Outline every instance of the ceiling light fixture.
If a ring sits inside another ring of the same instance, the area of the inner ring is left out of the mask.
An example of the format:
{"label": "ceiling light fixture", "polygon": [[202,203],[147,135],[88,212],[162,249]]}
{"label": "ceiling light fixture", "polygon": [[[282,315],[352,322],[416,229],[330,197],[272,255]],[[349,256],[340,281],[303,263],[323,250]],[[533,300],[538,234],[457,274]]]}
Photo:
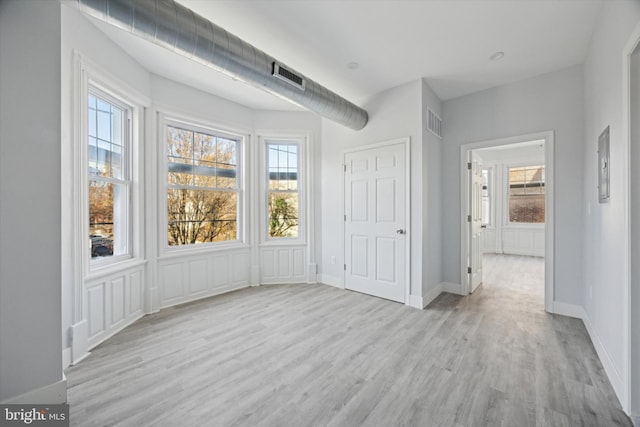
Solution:
{"label": "ceiling light fixture", "polygon": [[489,57],[489,60],[493,61],[497,61],[501,59],[505,56],[505,53],[501,51],[498,51],[494,53]]}
{"label": "ceiling light fixture", "polygon": [[351,62],[347,63],[347,68],[351,70],[354,70],[359,68],[360,64],[357,62]]}

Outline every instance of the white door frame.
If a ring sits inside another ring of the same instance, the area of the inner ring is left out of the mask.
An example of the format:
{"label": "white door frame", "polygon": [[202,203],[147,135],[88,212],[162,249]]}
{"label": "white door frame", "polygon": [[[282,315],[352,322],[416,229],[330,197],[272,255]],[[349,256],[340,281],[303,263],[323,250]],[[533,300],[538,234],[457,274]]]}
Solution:
{"label": "white door frame", "polygon": [[[341,193],[341,215],[345,216],[345,199],[346,195],[345,186],[346,155],[350,153],[391,146],[394,145],[403,144],[405,149],[405,237],[405,299],[404,304],[410,307],[411,275],[410,277],[411,255],[411,221],[411,212],[410,208],[411,204],[411,192],[410,137],[399,138],[343,150],[341,154],[342,160]],[[345,221],[341,221],[341,235],[342,259],[346,264]],[[345,272],[343,269],[342,278],[342,288],[345,289],[346,281]]]}
{"label": "white door frame", "polygon": [[632,310],[633,310],[631,289],[632,285],[631,264],[631,249],[630,228],[632,212],[631,197],[631,178],[630,167],[632,118],[631,113],[631,65],[632,57],[636,49],[640,44],[640,23],[634,29],[623,50],[623,104],[622,108],[623,130],[623,144],[624,162],[623,167],[624,203],[624,227],[627,231],[625,235],[624,250],[624,273],[623,299],[627,302],[623,307],[623,370],[622,374],[623,386],[623,396],[620,396],[621,404],[626,413],[635,417],[639,414],[632,414],[632,377],[633,373],[631,368],[632,352]]}
{"label": "white door frame", "polygon": [[461,274],[461,290],[464,295],[469,294],[470,287],[467,262],[469,251],[469,229],[467,219],[468,214],[465,210],[470,191],[467,176],[468,170],[466,165],[469,160],[470,152],[476,149],[505,145],[534,140],[545,140],[545,172],[546,176],[545,189],[545,296],[544,300],[545,311],[553,314],[554,288],[554,241],[555,237],[554,220],[555,213],[554,206],[554,130],[492,140],[490,140],[469,143],[461,145],[460,154],[461,207],[460,212],[461,248],[460,270]]}

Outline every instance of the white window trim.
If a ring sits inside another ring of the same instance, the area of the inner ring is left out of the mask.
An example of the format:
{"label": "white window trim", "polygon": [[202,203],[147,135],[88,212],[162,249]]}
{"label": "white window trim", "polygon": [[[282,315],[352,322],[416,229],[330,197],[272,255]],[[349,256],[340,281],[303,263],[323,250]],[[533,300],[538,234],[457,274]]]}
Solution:
{"label": "white window trim", "polygon": [[[260,153],[259,158],[259,190],[260,195],[259,212],[260,246],[303,246],[307,244],[309,233],[308,227],[312,220],[309,215],[312,211],[308,197],[310,186],[309,163],[310,133],[260,132],[258,136]],[[298,174],[299,220],[299,233],[297,237],[280,237],[274,238],[269,236],[269,230],[267,218],[268,206],[268,182],[267,145],[276,142],[280,142],[284,144],[295,144],[299,146]]]}
{"label": "white window trim", "polygon": [[[90,258],[90,263],[89,267],[92,272],[105,267],[128,260],[133,258],[134,245],[133,244],[133,202],[132,155],[134,142],[133,135],[133,106],[112,95],[111,91],[107,92],[97,86],[90,79],[87,95],[91,94],[105,100],[111,104],[124,110],[126,123],[122,126],[126,129],[125,142],[122,155],[123,161],[123,178],[120,179],[114,178],[90,175],[87,168],[87,180],[105,183],[121,184],[125,186],[126,190],[126,214],[124,220],[126,223],[126,241],[127,252],[123,254],[100,258]],[[88,145],[88,135],[85,133],[85,140]]]}
{"label": "white window trim", "polygon": [[[545,167],[545,194],[547,190],[547,172],[544,160],[542,161],[530,161],[510,162],[504,164],[504,179],[503,181],[505,186],[504,193],[504,204],[503,208],[504,222],[504,228],[520,228],[541,229],[545,227],[545,222],[539,223],[511,222],[509,212],[510,185],[509,176],[509,172],[511,168],[517,168],[537,166],[541,165]],[[546,218],[546,204],[545,206],[545,220]],[[546,196],[545,198],[545,204],[546,202]]]}
{"label": "white window trim", "polygon": [[[106,72],[76,51],[74,51],[74,92],[72,121],[74,154],[73,181],[76,186],[73,193],[74,207],[74,258],[79,260],[74,275],[79,284],[96,276],[101,276],[108,272],[117,272],[144,261],[143,220],[143,207],[142,180],[144,176],[143,164],[144,136],[144,109],[151,104],[148,99],[126,84]],[[91,86],[126,107],[130,112],[131,125],[127,158],[129,174],[129,242],[130,246],[128,254],[100,260],[91,261],[88,227],[89,222],[88,201],[89,176],[88,169],[88,129],[87,116],[89,90]]]}
{"label": "white window trim", "polygon": [[[244,130],[235,129],[215,123],[209,122],[166,110],[157,112],[159,157],[158,178],[158,209],[159,213],[158,230],[159,259],[172,258],[172,257],[243,248],[248,247],[249,223],[247,216],[247,184],[248,157],[250,133]],[[232,241],[210,242],[193,245],[169,246],[167,237],[168,217],[167,193],[168,189],[168,169],[167,126],[185,127],[194,131],[217,135],[238,141],[237,154],[237,202],[237,239]]]}

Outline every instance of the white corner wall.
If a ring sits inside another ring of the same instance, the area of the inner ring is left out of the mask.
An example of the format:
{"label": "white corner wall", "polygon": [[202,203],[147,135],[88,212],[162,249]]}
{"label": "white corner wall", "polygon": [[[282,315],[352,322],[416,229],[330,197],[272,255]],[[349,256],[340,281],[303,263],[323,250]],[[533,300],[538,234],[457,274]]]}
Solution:
{"label": "white corner wall", "polygon": [[411,163],[411,223],[408,231],[411,236],[411,271],[410,276],[411,284],[410,295],[421,300],[422,296],[422,223],[423,219],[422,168],[421,100],[422,88],[421,79],[380,93],[362,106],[369,114],[369,122],[365,128],[359,131],[354,131],[322,118],[321,183],[320,187],[321,213],[320,217],[322,246],[320,282],[340,287],[344,286],[343,275],[344,256],[340,231],[343,227],[342,194],[342,152],[346,149],[386,141],[403,137],[410,137]]}
{"label": "white corner wall", "polygon": [[[584,129],[585,149],[583,158],[584,178],[583,191],[585,216],[583,253],[584,283],[582,290],[585,314],[585,322],[614,388],[623,406],[629,411],[628,387],[630,375],[628,366],[636,367],[634,381],[636,388],[640,387],[640,378],[637,371],[638,360],[628,362],[630,355],[625,335],[626,327],[625,312],[627,280],[626,276],[627,238],[630,232],[625,225],[628,206],[626,165],[628,155],[623,127],[624,118],[623,101],[623,50],[632,32],[640,20],[640,2],[625,0],[604,3],[597,28],[594,34],[585,65],[585,124]],[[606,126],[610,126],[610,190],[611,196],[608,204],[599,204],[597,190],[597,139]],[[640,411],[640,396],[635,396],[634,407],[636,414]],[[636,194],[637,181],[631,181],[631,189]],[[636,223],[640,218],[636,217],[630,220]],[[638,261],[632,259],[630,263],[634,264]]]}
{"label": "white corner wall", "polygon": [[[81,278],[78,270],[80,254],[75,253],[74,243],[76,223],[74,216],[74,194],[77,188],[74,173],[74,125],[74,77],[77,72],[77,56],[119,84],[135,90],[139,96],[150,98],[150,74],[99,30],[81,13],[75,9],[63,5],[61,9],[61,49],[59,53],[62,77],[60,85],[62,114],[61,130],[62,136],[62,150],[60,158],[62,169],[62,208],[64,213],[61,224],[62,229],[61,250],[62,282],[62,344],[65,351],[64,366],[83,357],[90,346],[97,344],[144,313],[144,288],[148,271],[144,265],[96,278],[81,285],[77,283]],[[86,286],[87,298],[73,294]],[[84,307],[75,307],[79,299],[84,301]],[[71,351],[72,341],[76,351]]]}
{"label": "white corner wall", "polygon": [[62,368],[60,243],[61,239],[61,141],[60,72],[61,4],[56,1],[15,1],[0,2],[0,133],[0,402],[56,404],[66,402],[66,383]]}
{"label": "white corner wall", "polygon": [[422,143],[423,147],[422,156],[422,182],[423,202],[422,229],[423,233],[422,240],[423,244],[422,263],[422,294],[424,298],[423,303],[427,304],[442,292],[442,243],[443,239],[442,224],[443,211],[442,206],[442,175],[443,145],[442,140],[428,130],[427,121],[427,114],[428,108],[439,117],[442,118],[442,102],[424,79],[422,79],[421,122]]}
{"label": "white corner wall", "polygon": [[446,282],[461,283],[460,270],[460,213],[461,209],[460,148],[462,144],[542,132],[551,130],[555,132],[555,275],[554,279],[555,289],[554,301],[575,305],[582,305],[582,261],[583,205],[582,200],[583,178],[581,161],[583,150],[583,74],[581,65],[443,102],[444,126],[443,179],[443,236],[443,275]]}

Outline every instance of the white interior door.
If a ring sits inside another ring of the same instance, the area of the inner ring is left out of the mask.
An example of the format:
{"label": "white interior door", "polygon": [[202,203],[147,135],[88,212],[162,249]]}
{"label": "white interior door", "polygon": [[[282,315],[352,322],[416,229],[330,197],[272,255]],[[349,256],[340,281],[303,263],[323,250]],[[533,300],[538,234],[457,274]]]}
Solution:
{"label": "white interior door", "polygon": [[469,268],[469,274],[470,292],[474,292],[482,282],[482,189],[483,183],[482,168],[482,164],[479,158],[475,157],[472,151],[471,167],[469,170],[469,186],[470,190],[469,209],[469,225],[470,229],[469,234],[470,238],[469,247],[470,251]]}
{"label": "white interior door", "polygon": [[406,217],[406,177],[405,144],[396,144],[387,146],[367,149],[345,154],[345,178],[344,182],[345,208],[345,288],[352,290],[399,302],[405,302],[406,276]]}

